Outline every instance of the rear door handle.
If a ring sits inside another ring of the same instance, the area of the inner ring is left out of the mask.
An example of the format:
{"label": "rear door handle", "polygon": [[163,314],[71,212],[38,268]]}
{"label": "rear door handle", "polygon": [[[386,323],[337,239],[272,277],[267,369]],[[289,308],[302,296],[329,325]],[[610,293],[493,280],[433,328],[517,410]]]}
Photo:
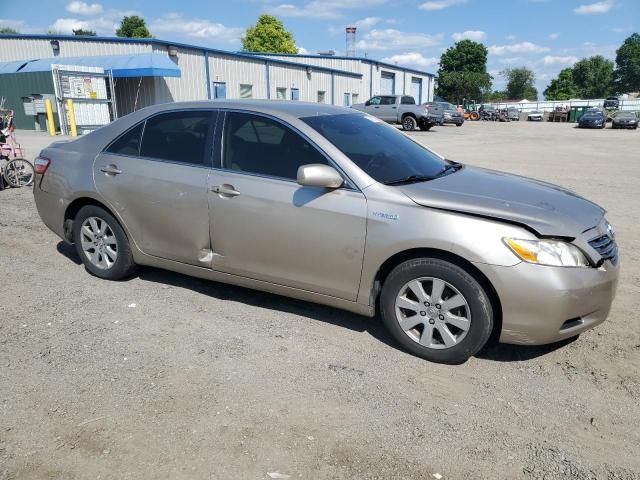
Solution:
{"label": "rear door handle", "polygon": [[223,184],[224,185],[219,185],[211,187],[211,191],[217,193],[222,196],[228,197],[232,197],[239,196],[240,192],[234,189],[233,185]]}
{"label": "rear door handle", "polygon": [[116,165],[111,164],[109,165],[103,166],[100,170],[106,174],[115,175],[121,174],[123,172],[119,169],[118,169]]}

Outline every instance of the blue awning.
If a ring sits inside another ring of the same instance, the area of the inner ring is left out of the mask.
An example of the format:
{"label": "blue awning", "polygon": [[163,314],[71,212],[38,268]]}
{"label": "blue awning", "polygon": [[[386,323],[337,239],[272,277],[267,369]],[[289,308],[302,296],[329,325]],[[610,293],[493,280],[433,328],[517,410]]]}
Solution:
{"label": "blue awning", "polygon": [[143,54],[113,55],[82,57],[57,57],[32,60],[5,62],[0,62],[0,74],[51,71],[51,64],[93,67],[99,67],[112,72],[113,77],[181,77],[181,70],[168,56],[150,53]]}

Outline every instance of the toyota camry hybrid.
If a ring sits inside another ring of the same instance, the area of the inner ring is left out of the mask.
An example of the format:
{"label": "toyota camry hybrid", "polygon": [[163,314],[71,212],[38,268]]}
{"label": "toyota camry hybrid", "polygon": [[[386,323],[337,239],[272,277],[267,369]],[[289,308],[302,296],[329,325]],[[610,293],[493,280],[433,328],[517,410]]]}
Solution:
{"label": "toyota camry hybrid", "polygon": [[614,234],[602,208],[568,190],[544,182],[466,165],[443,158],[396,128],[366,114],[349,109],[309,103],[242,100],[163,104],[139,110],[76,140],[53,143],[36,158],[35,200],[42,220],[53,232],[74,245],[88,272],[106,280],[124,280],[145,265],[311,301],[373,317],[378,311],[389,332],[406,351],[434,362],[461,363],[480,350],[492,337],[511,344],[543,344],[574,337],[606,320],[614,297],[619,273],[619,256]]}

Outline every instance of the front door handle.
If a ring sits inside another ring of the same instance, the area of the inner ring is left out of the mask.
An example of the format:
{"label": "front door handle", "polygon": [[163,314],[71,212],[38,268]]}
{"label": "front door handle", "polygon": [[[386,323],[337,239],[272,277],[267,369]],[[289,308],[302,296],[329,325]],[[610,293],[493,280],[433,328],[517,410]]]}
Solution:
{"label": "front door handle", "polygon": [[116,165],[110,164],[109,165],[103,166],[100,170],[105,173],[109,175],[117,175],[122,173],[122,172]]}
{"label": "front door handle", "polygon": [[223,185],[219,185],[211,187],[211,191],[219,194],[224,197],[234,197],[240,195],[240,192],[236,190],[232,185],[224,184]]}

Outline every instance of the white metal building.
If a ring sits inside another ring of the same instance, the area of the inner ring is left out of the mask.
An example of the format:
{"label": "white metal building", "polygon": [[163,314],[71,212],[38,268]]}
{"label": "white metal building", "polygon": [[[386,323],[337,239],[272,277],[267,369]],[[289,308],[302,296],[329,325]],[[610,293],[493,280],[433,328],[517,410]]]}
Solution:
{"label": "white metal building", "polygon": [[[1,66],[11,62],[55,58],[57,63],[65,64],[65,58],[92,57],[91,65],[96,65],[96,57],[119,56],[129,55],[136,58],[138,64],[143,60],[141,54],[153,58],[157,55],[168,57],[174,65],[172,72],[152,67],[133,70],[119,77],[114,75],[115,98],[119,116],[145,106],[164,102],[224,98],[249,98],[298,100],[347,106],[363,101],[376,94],[412,94],[418,103],[433,100],[433,75],[428,73],[375,61],[370,59],[312,55],[268,55],[231,52],[157,39],[146,39],[45,35],[0,35],[0,76],[4,73]],[[51,92],[28,92],[46,94]]]}

